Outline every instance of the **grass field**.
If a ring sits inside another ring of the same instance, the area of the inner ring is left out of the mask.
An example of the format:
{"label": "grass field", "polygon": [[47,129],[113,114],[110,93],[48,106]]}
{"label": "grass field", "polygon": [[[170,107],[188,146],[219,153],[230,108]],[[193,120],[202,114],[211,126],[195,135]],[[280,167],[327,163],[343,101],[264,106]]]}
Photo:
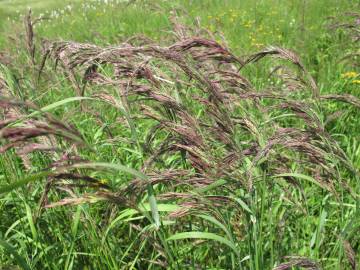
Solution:
{"label": "grass field", "polygon": [[0,0],[0,269],[276,269],[359,269],[360,265],[360,60],[360,2],[353,0],[172,0],[134,1],[106,0],[88,1]]}

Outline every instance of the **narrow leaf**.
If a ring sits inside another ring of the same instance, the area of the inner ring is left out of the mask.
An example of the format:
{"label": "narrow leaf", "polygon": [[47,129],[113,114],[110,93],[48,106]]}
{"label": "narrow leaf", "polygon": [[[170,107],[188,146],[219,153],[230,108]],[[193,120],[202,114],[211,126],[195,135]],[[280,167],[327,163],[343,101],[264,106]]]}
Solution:
{"label": "narrow leaf", "polygon": [[1,239],[0,240],[0,246],[1,246],[9,253],[14,256],[14,258],[19,266],[23,269],[26,270],[30,270],[30,268],[28,264],[26,262],[24,258],[20,256],[14,248],[15,247],[13,247],[5,241]]}
{"label": "narrow leaf", "polygon": [[213,233],[205,232],[191,231],[193,232],[186,232],[178,233],[168,238],[167,241],[179,240],[186,239],[204,239],[216,241],[223,244],[227,245],[230,248],[238,255],[239,255],[238,251],[235,245],[231,242],[223,237]]}

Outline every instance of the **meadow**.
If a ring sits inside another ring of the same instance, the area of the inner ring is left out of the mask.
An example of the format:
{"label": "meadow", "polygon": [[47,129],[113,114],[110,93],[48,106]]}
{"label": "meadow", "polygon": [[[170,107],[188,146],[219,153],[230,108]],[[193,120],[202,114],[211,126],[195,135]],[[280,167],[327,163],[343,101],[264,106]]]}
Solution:
{"label": "meadow", "polygon": [[273,269],[359,269],[360,265],[360,17],[360,2],[352,0],[132,0],[56,1],[52,0],[0,0],[0,269],[248,269],[252,270]]}

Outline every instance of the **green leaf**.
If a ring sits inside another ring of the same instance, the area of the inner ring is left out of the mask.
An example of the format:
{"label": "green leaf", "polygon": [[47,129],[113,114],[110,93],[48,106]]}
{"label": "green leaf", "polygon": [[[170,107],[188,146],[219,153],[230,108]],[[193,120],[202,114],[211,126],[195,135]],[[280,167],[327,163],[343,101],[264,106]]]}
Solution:
{"label": "green leaf", "polygon": [[37,111],[33,112],[26,116],[24,117],[29,118],[42,113],[45,112],[49,111],[56,108],[71,102],[83,100],[94,100],[94,98],[86,97],[72,97],[68,98],[55,102],[44,107],[43,107]]}
{"label": "green leaf", "polygon": [[82,207],[81,205],[78,205],[75,214],[71,229],[73,239],[74,237],[74,240],[77,234],[79,223],[81,215]]}
{"label": "green leaf", "polygon": [[2,246],[9,254],[13,255],[15,260],[20,267],[25,270],[31,270],[29,266],[26,262],[24,258],[20,256],[14,248],[4,240],[0,239],[0,246]]}
{"label": "green leaf", "polygon": [[[181,207],[175,204],[158,204],[157,207],[159,212],[170,212],[175,211],[180,209]],[[142,211],[150,211],[151,209],[150,205],[148,204],[143,204],[139,206],[139,209]]]}
{"label": "green leaf", "polygon": [[195,192],[200,193],[204,193],[211,190],[223,185],[227,183],[227,181],[222,179],[216,181],[215,182],[208,185],[204,187],[194,189]]}
{"label": "green leaf", "polygon": [[273,178],[286,177],[293,177],[308,181],[326,190],[328,190],[317,181],[312,177],[310,176],[298,173],[282,173],[284,174],[274,175]]}
{"label": "green leaf", "polygon": [[220,243],[224,244],[230,248],[238,255],[239,255],[238,251],[235,245],[230,241],[225,238],[214,233],[204,232],[193,231],[191,232],[186,232],[178,233],[168,238],[167,241],[181,240],[186,239],[204,239],[216,241]]}
{"label": "green leaf", "polygon": [[246,211],[252,215],[254,214],[252,212],[245,202],[241,199],[237,197],[229,197],[238,203],[241,207],[242,208]]}
{"label": "green leaf", "polygon": [[30,208],[28,204],[25,203],[26,213],[26,214],[31,231],[33,238],[34,241],[36,241],[38,237],[37,231],[34,224],[33,219],[32,213]]}
{"label": "green leaf", "polygon": [[[143,180],[147,180],[148,179],[146,175],[140,172],[133,169],[120,164],[104,163],[79,163],[71,166],[71,167],[76,168],[96,168],[109,169],[126,172]],[[23,178],[20,180],[7,185],[4,185],[0,186],[0,194],[7,193],[17,188],[25,185],[31,182],[33,182],[42,178],[48,176],[52,174],[52,172],[42,172],[40,173],[34,174]]]}
{"label": "green leaf", "polygon": [[107,169],[125,172],[137,177],[143,180],[147,180],[148,178],[146,175],[136,170],[125,166],[120,164],[106,163],[96,162],[92,162],[94,163],[80,163],[72,165],[71,167],[76,168],[91,168],[93,169],[98,168],[103,169]]}
{"label": "green leaf", "polygon": [[316,249],[318,250],[320,246],[321,240],[321,235],[323,232],[323,230],[325,225],[327,214],[327,212],[324,208],[321,213],[317,230],[316,237]]}
{"label": "green leaf", "polygon": [[150,183],[149,185],[148,183],[147,188],[148,194],[148,198],[151,210],[152,216],[153,219],[155,224],[156,228],[159,228],[160,226],[160,217],[157,205],[156,199],[154,193],[154,191]]}
{"label": "green leaf", "polygon": [[211,216],[200,214],[202,215],[196,215],[196,216],[206,220],[214,224],[221,229],[226,233],[229,239],[231,239],[232,238],[230,233],[226,227],[225,225],[224,225],[215,218]]}
{"label": "green leaf", "polygon": [[22,178],[21,180],[14,182],[11,183],[7,185],[4,185],[0,186],[0,194],[8,193],[15,189],[25,185],[29,183],[43,178],[52,174],[51,172],[42,172],[40,173],[35,174]]}
{"label": "green leaf", "polygon": [[103,245],[104,245],[108,234],[113,227],[115,227],[115,226],[118,222],[122,221],[130,216],[130,217],[138,213],[135,209],[131,209],[129,208],[120,212],[120,215],[118,216],[110,223],[105,232],[101,242],[102,244]]}
{"label": "green leaf", "polygon": [[[142,213],[134,209],[129,208],[120,212],[120,215],[115,218],[109,225],[106,230],[102,239],[102,244],[104,244],[107,236],[111,229],[119,222],[124,221],[128,221],[130,216],[131,217],[137,214],[141,214]],[[157,207],[158,208],[158,212],[170,212],[178,210],[180,208],[178,205],[172,204],[158,204]],[[147,204],[141,204],[138,206],[139,210],[144,212],[151,211],[151,209],[150,204],[146,203]],[[144,218],[144,216],[140,216],[140,218]],[[163,220],[163,224],[164,226],[164,222]]]}

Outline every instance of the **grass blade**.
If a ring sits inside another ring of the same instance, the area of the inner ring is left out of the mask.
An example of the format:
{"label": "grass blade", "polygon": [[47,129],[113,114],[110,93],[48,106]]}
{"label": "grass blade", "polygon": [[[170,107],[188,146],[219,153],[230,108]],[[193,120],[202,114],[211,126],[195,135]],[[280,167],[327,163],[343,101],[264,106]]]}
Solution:
{"label": "grass blade", "polygon": [[149,184],[147,185],[148,197],[148,198],[151,210],[153,220],[154,220],[156,228],[158,229],[160,225],[160,217],[157,205],[156,199],[154,193],[153,187]]}
{"label": "grass blade", "polygon": [[31,210],[28,204],[25,203],[26,213],[26,214],[31,231],[33,238],[34,241],[36,241],[38,237],[37,230],[36,230],[32,215]]}
{"label": "grass blade", "polygon": [[88,168],[92,169],[96,168],[103,169],[108,169],[112,170],[125,172],[130,174],[143,180],[147,180],[148,178],[146,175],[136,170],[125,166],[120,164],[106,163],[97,162],[93,162],[91,163],[80,163],[72,165],[73,168],[84,168],[82,169]]}
{"label": "grass blade", "polygon": [[27,263],[24,258],[20,256],[14,248],[14,247],[7,243],[5,240],[1,239],[0,240],[0,246],[2,246],[5,250],[6,251],[10,254],[14,256],[14,258],[19,266],[23,269],[26,270],[31,270],[30,266]]}
{"label": "grass blade", "polygon": [[191,232],[186,232],[178,233],[168,238],[167,241],[181,240],[186,239],[204,239],[216,241],[222,244],[224,244],[234,251],[238,256],[240,254],[239,253],[235,245],[230,241],[225,238],[214,233],[205,232],[193,231]]}
{"label": "grass blade", "polygon": [[310,176],[298,173],[284,173],[282,174],[274,175],[273,178],[286,177],[293,177],[298,178],[304,180],[305,180],[314,184],[321,188],[326,190],[326,188],[324,187],[317,181],[312,177]]}
{"label": "grass blade", "polygon": [[42,172],[40,173],[34,174],[23,178],[20,180],[7,185],[4,185],[0,186],[0,195],[6,193],[8,193],[15,189],[25,185],[31,182],[37,181],[38,180],[44,177],[48,176],[52,174],[51,172]]}

